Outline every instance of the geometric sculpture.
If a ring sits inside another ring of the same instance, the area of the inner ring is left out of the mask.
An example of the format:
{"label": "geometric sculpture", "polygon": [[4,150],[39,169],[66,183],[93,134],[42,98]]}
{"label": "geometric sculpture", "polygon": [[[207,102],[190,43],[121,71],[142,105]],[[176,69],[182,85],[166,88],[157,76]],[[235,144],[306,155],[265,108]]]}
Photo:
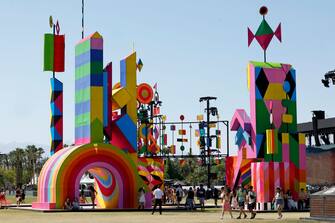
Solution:
{"label": "geometric sculpture", "polygon": [[75,144],[78,145],[88,143],[93,143],[103,142],[103,39],[99,33],[95,32],[95,33],[80,41],[76,46],[75,55],[76,55],[75,64]]}
{"label": "geometric sculpture", "polygon": [[270,203],[275,193],[275,188],[279,186],[285,191],[290,189],[294,200],[298,199],[298,194],[301,188],[306,188],[306,165],[305,142],[304,134],[297,133],[296,92],[296,73],[292,66],[288,64],[256,62],[253,61],[248,64],[248,87],[250,91],[250,118],[243,109],[236,110],[231,122],[231,130],[236,131],[238,149],[238,155],[234,157],[228,157],[226,162],[227,176],[227,183],[232,187],[240,184],[245,185],[252,185],[257,193],[258,209],[266,209],[270,207]]}
{"label": "geometric sculpture", "polygon": [[64,203],[67,198],[73,199],[79,197],[79,183],[83,174],[88,171],[94,178],[94,185],[97,192],[96,201],[97,206],[101,208],[138,208],[137,195],[139,188],[144,187],[146,194],[147,204],[151,204],[151,189],[162,187],[164,178],[163,174],[164,167],[163,160],[158,158],[152,159],[137,158],[137,87],[136,78],[138,66],[136,62],[136,52],[121,60],[120,67],[120,84],[116,84],[112,89],[112,62],[103,69],[103,38],[97,31],[81,41],[76,45],[75,94],[75,145],[61,149],[50,157],[41,170],[38,182],[38,194],[37,201],[32,204],[32,208],[43,209],[54,209],[63,208]]}
{"label": "geometric sculpture", "polygon": [[51,144],[50,155],[51,155],[63,148],[63,86],[62,82],[55,78],[51,78],[50,80],[51,84],[51,100],[50,104],[51,108],[51,128],[50,126],[51,134]]}
{"label": "geometric sculpture", "polygon": [[[65,35],[59,35],[60,30],[58,20],[56,25],[53,23],[51,15],[49,20],[50,26],[53,30],[53,33],[46,33],[44,36],[44,58],[43,71],[52,71],[54,76],[50,79],[51,85],[51,99],[50,103],[51,111],[51,123],[50,127],[51,137],[51,142],[50,153],[51,155],[63,148],[63,86],[62,82],[55,78],[55,72],[64,72],[65,50]],[[57,31],[57,34],[54,32]]]}

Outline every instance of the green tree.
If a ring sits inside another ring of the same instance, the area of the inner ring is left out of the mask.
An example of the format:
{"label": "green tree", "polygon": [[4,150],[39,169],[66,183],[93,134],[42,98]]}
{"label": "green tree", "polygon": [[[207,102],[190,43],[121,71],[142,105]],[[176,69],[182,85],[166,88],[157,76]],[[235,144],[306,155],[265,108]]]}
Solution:
{"label": "green tree", "polygon": [[37,174],[38,173],[39,173],[42,167],[41,165],[42,155],[44,152],[45,151],[41,148],[38,148],[34,145],[28,145],[25,149],[25,157],[26,171],[27,177],[25,180],[29,182],[31,181],[33,185],[38,183],[34,181]]}
{"label": "green tree", "polygon": [[8,155],[9,161],[11,168],[15,170],[15,182],[16,186],[21,186],[23,183],[23,165],[25,161],[25,154],[24,150],[20,148],[16,148],[15,150],[11,151]]}

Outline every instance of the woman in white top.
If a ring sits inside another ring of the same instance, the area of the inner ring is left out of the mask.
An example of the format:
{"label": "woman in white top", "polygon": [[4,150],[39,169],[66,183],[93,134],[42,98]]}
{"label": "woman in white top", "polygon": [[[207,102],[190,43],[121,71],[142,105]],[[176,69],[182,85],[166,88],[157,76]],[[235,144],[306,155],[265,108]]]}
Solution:
{"label": "woman in white top", "polygon": [[138,192],[139,194],[139,204],[138,209],[144,209],[145,203],[145,191],[143,187],[141,188],[140,188]]}
{"label": "woman in white top", "polygon": [[277,187],[276,190],[275,197],[273,198],[273,202],[275,202],[277,208],[278,214],[278,219],[281,219],[282,217],[282,211],[284,203],[284,199],[283,192],[280,187]]}

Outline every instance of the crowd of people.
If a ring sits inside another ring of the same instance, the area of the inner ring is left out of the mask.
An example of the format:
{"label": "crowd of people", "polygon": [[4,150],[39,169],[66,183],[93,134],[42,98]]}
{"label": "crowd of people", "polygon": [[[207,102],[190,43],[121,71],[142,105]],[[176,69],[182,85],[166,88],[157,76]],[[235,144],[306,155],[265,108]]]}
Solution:
{"label": "crowd of people", "polygon": [[[81,186],[80,191],[80,196],[79,198],[75,197],[72,201],[69,197],[65,199],[64,206],[63,205],[64,210],[68,210],[77,211],[81,209],[82,209],[82,207],[81,205],[90,203],[87,200],[85,193],[85,187],[83,186]],[[92,184],[91,186],[88,186],[89,195],[91,200],[92,209],[95,209],[96,204],[95,203],[97,192]]]}
{"label": "crowd of people", "polygon": [[[182,205],[181,202],[184,197],[186,202],[183,204],[186,209],[192,211],[195,209],[196,199],[198,200],[198,205],[202,211],[205,209],[205,201],[209,199],[214,199],[214,204],[217,208],[218,200],[221,200],[222,208],[221,217],[222,219],[227,211],[232,219],[233,218],[232,209],[239,210],[239,214],[236,219],[247,218],[247,214],[245,210],[247,209],[250,214],[250,219],[254,219],[256,215],[256,201],[257,195],[252,186],[245,187],[239,186],[237,188],[231,189],[227,186],[222,187],[221,190],[214,188],[206,190],[203,185],[196,187],[189,187],[187,190],[183,189],[181,185],[176,186],[178,187],[166,186],[163,191],[158,188],[153,191],[154,203],[153,214],[158,205],[161,213],[161,208],[162,204],[168,205],[171,204],[176,204],[178,208]],[[309,208],[310,192],[302,187],[299,193],[298,202],[294,201],[290,189],[285,192],[280,187],[276,187],[274,196],[272,200],[271,210],[277,210],[279,220],[283,217],[282,212],[283,210],[287,211],[292,210],[305,210]],[[139,209],[144,209],[145,197],[144,199],[145,192],[143,188],[141,188],[139,196],[139,202],[140,204]]]}

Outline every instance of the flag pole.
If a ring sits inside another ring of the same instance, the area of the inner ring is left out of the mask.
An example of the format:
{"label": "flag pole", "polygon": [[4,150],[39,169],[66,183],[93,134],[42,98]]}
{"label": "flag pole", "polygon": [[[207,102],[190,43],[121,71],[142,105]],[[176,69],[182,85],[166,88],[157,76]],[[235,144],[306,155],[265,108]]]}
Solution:
{"label": "flag pole", "polygon": [[[55,78],[55,70],[54,63],[55,59],[53,56],[53,78]],[[55,38],[55,24],[54,23],[52,24],[53,30],[53,38]]]}
{"label": "flag pole", "polygon": [[82,40],[84,37],[84,0],[82,0]]}

